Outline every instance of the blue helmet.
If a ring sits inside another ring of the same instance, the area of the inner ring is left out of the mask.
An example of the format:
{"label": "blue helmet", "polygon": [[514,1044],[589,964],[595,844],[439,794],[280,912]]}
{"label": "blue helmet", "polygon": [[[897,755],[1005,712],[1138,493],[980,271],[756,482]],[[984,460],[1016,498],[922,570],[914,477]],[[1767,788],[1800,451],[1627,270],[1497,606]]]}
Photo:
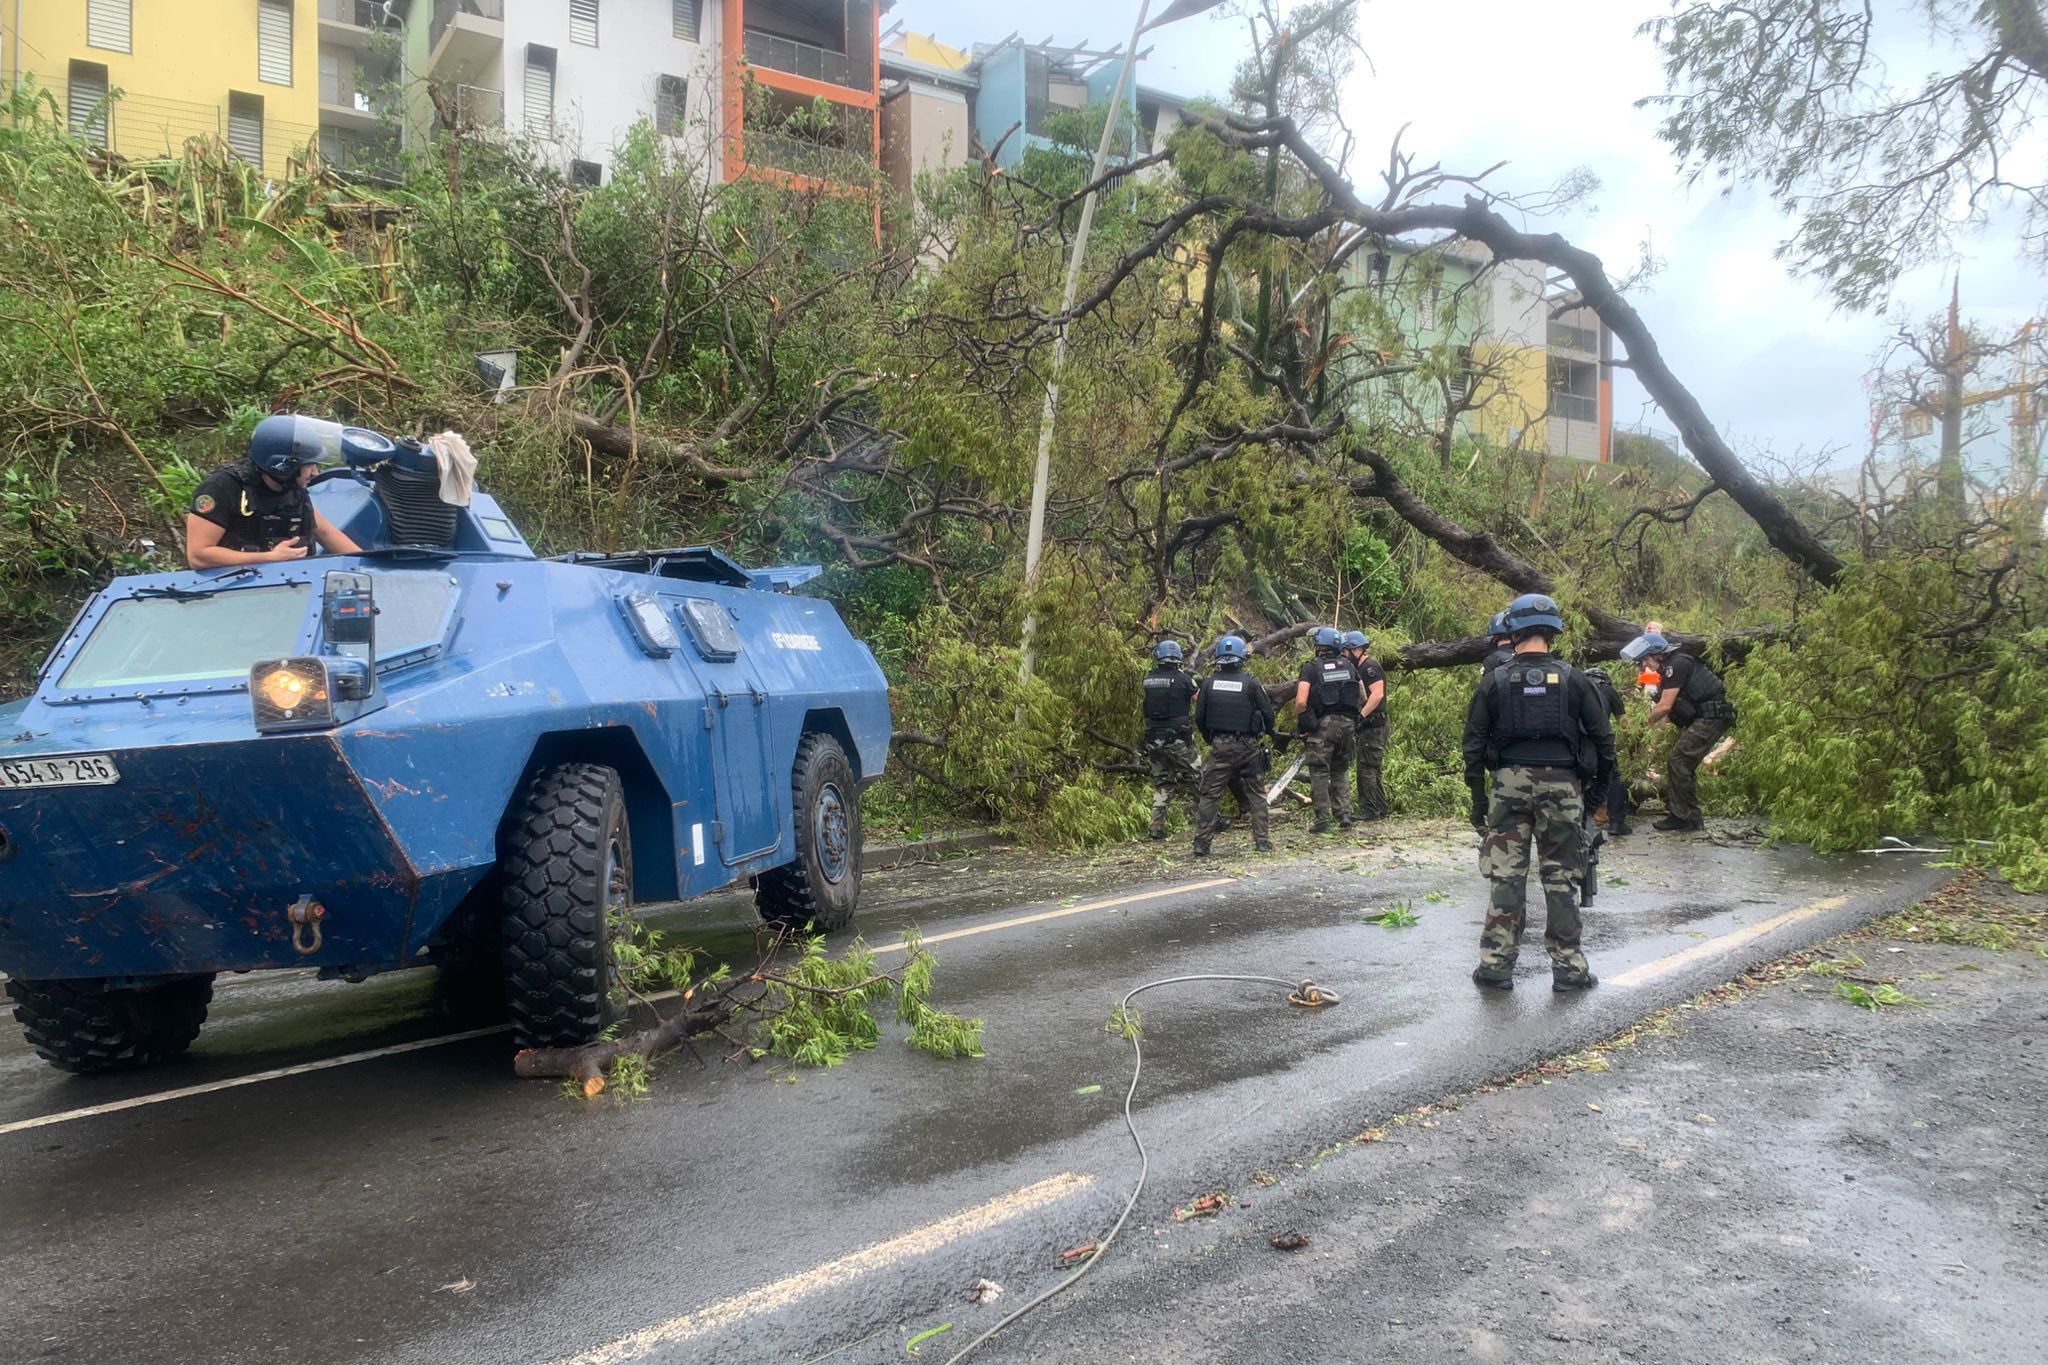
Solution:
{"label": "blue helmet", "polygon": [[1315,629],[1310,637],[1315,648],[1333,650],[1339,648],[1342,636],[1334,627],[1323,626]]}
{"label": "blue helmet", "polygon": [[1225,635],[1216,642],[1213,652],[1216,660],[1220,663],[1241,663],[1248,658],[1246,642],[1238,635]]}
{"label": "blue helmet", "polygon": [[1671,652],[1679,647],[1662,635],[1655,633],[1644,633],[1632,640],[1619,651],[1623,659],[1633,662],[1648,656],[1656,656]]}
{"label": "blue helmet", "polygon": [[1487,637],[1497,638],[1506,634],[1507,630],[1505,622],[1507,613],[1504,611],[1496,613],[1490,620],[1486,630]]}
{"label": "blue helmet", "polygon": [[274,415],[261,420],[252,432],[246,458],[258,469],[281,480],[295,480],[304,465],[321,463],[324,459],[340,456],[340,424],[300,416]]}
{"label": "blue helmet", "polygon": [[1367,649],[1370,644],[1369,638],[1362,632],[1354,630],[1343,633],[1341,644],[1344,649]]}
{"label": "blue helmet", "polygon": [[1546,628],[1560,635],[1564,630],[1564,622],[1558,604],[1548,595],[1531,593],[1520,596],[1511,602],[1500,617],[1504,631],[1512,636],[1536,628]]}
{"label": "blue helmet", "polygon": [[1174,640],[1166,640],[1159,643],[1152,652],[1155,661],[1162,664],[1180,664],[1184,658],[1182,647]]}

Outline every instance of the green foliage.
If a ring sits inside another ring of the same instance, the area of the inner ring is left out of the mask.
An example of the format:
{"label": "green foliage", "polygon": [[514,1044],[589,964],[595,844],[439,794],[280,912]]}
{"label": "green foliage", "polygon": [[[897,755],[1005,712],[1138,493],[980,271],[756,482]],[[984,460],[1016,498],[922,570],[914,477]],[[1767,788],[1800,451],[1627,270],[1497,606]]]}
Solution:
{"label": "green foliage", "polygon": [[1966,581],[1952,563],[1933,556],[1904,556],[1856,565],[1801,623],[1800,642],[1760,649],[1728,677],[1741,718],[1728,774],[1743,800],[1770,817],[1778,834],[1826,849],[1865,848],[1887,834],[1988,841],[1975,847],[2023,890],[2048,887],[2048,711],[2038,702],[2048,684],[2048,630],[2001,624],[1987,631],[1958,632],[1953,627],[1973,614],[1961,597]]}
{"label": "green foliage", "polygon": [[1394,903],[1382,909],[1376,914],[1365,917],[1367,923],[1390,929],[1412,927],[1420,922],[1409,901],[1403,900]]}
{"label": "green foliage", "polygon": [[1142,1035],[1142,1019],[1140,1010],[1120,1003],[1113,1006],[1108,1020],[1105,1025],[1105,1032],[1117,1035],[1128,1041],[1135,1041]]}
{"label": "green foliage", "polygon": [[1836,998],[1873,1012],[1889,1007],[1924,1005],[1924,1001],[1906,994],[1892,983],[1881,983],[1868,987],[1849,980],[1837,981],[1833,992]]}

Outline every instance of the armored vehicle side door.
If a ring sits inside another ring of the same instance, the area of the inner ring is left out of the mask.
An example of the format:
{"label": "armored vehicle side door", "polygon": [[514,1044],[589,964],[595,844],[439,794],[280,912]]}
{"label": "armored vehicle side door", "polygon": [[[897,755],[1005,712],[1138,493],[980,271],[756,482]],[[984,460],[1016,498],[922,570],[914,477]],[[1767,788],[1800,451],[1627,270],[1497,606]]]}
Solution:
{"label": "armored vehicle side door", "polygon": [[767,694],[730,615],[722,604],[709,598],[689,597],[681,600],[678,612],[691,646],[684,655],[703,687],[706,726],[712,732],[721,861],[730,866],[773,849],[780,843],[779,796],[788,790],[790,773],[770,761]]}

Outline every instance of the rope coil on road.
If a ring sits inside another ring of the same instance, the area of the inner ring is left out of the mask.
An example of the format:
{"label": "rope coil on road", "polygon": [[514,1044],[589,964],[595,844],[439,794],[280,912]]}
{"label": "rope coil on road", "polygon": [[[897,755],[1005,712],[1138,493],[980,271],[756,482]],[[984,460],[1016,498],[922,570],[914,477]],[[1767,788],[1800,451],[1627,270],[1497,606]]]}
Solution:
{"label": "rope coil on road", "polygon": [[[1139,1175],[1126,1203],[1106,1235],[1097,1242],[1093,1251],[1064,1279],[1009,1313],[950,1357],[944,1365],[957,1365],[999,1332],[1074,1285],[1098,1263],[1123,1228],[1141,1196],[1149,1177],[1149,1157],[1133,1118],[1132,1105],[1142,1072],[1143,1060],[1139,1029],[1133,1028],[1127,1033],[1134,1052],[1134,1067],[1122,1110],[1127,1130],[1139,1156]],[[1196,974],[1157,979],[1130,990],[1118,1005],[1122,1017],[1128,1020],[1130,1002],[1142,993],[1161,987],[1192,982],[1233,982],[1280,986],[1288,991],[1287,1003],[1305,1008],[1317,1008],[1336,1003],[1340,997],[1309,980],[1295,981],[1260,975],[1228,974]]]}

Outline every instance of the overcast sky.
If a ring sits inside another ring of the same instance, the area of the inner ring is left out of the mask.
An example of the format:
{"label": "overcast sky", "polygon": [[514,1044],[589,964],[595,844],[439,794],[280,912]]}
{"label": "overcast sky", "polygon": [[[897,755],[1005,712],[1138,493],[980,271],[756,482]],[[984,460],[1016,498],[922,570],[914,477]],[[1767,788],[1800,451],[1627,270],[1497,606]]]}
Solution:
{"label": "overcast sky", "polygon": [[[1353,171],[1364,179],[1403,123],[1408,150],[1462,172],[1507,161],[1492,183],[1511,193],[1539,191],[1578,166],[1597,175],[1602,189],[1588,201],[1533,225],[1562,232],[1623,275],[1647,243],[1664,268],[1633,297],[1671,364],[1738,448],[1766,447],[1782,455],[1840,445],[1860,459],[1870,421],[1864,378],[1892,325],[1880,316],[1837,312],[1813,283],[1792,278],[1772,257],[1789,224],[1767,201],[1683,185],[1667,148],[1654,136],[1655,114],[1634,102],[1663,88],[1655,48],[1634,33],[1640,21],[1668,11],[1658,0],[1364,0],[1360,26],[1371,61],[1346,94],[1344,115],[1360,141]],[[1105,47],[1127,40],[1137,0],[899,0],[888,19],[964,48],[1023,29],[1022,38]],[[1248,42],[1244,21],[1223,8],[1154,32],[1140,81],[1188,96],[1221,95]],[[2014,327],[2039,308],[2040,274],[2016,258],[2010,233],[1963,242],[1960,262],[1965,315]],[[1898,304],[1915,317],[1945,307],[1953,263],[1929,263],[1906,280]],[[1617,379],[1617,420],[1669,428],[1624,372]],[[1895,71],[1928,49],[1923,24],[1911,17],[1893,25]]]}

